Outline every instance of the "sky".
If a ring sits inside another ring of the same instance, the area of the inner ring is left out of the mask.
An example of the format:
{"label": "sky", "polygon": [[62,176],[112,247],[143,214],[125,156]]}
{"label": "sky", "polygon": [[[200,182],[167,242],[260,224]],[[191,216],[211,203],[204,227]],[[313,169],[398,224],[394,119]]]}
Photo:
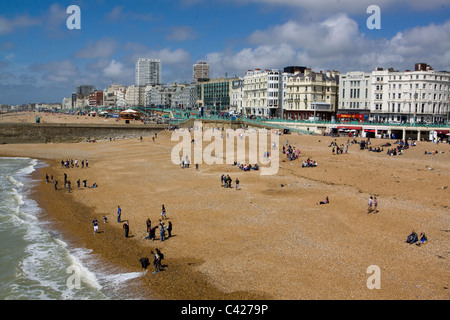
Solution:
{"label": "sky", "polygon": [[[353,71],[370,72],[378,67],[402,70],[413,69],[416,62],[428,63],[436,70],[450,70],[450,2],[446,0],[204,0],[131,0],[127,1],[107,0],[53,1],[41,0],[0,0],[0,104],[24,104],[36,102],[61,103],[64,97],[70,97],[78,85],[93,85],[101,91],[113,83],[130,85],[135,83],[135,61],[139,58],[160,58],[162,65],[162,82],[166,84],[191,82],[193,64],[205,60],[210,66],[210,77],[244,76],[246,71],[254,69],[282,69],[287,66],[306,66],[315,71],[337,70],[342,73]],[[72,20],[73,11],[67,12],[70,5],[76,5],[80,9],[79,20]],[[79,23],[80,29],[68,29],[67,20]],[[370,23],[378,22],[379,28],[368,28],[368,19]],[[380,11],[367,10],[372,5],[376,5]]]}

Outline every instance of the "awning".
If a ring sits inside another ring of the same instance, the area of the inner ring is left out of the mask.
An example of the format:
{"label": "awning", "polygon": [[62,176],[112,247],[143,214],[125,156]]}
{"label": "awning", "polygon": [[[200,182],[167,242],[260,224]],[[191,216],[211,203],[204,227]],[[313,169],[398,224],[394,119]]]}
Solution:
{"label": "awning", "polygon": [[438,134],[444,134],[442,135],[447,134],[450,132],[449,130],[433,130]]}
{"label": "awning", "polygon": [[341,129],[354,130],[360,130],[358,131],[362,130],[362,127],[345,126],[344,126],[338,126],[337,129]]}
{"label": "awning", "polygon": [[368,132],[375,132],[375,129],[366,129],[363,131]]}

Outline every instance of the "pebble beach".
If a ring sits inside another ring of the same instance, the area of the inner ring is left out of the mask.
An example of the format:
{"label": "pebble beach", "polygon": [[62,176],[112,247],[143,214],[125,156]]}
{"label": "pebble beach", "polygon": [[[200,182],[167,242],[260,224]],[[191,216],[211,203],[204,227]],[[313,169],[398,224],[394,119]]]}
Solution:
{"label": "pebble beach", "polygon": [[[193,166],[182,168],[171,161],[171,152],[179,141],[172,141],[172,131],[161,131],[154,140],[150,137],[95,141],[96,143],[0,144],[0,157],[29,157],[43,160],[49,165],[33,173],[42,181],[35,191],[35,198],[58,230],[80,246],[91,249],[97,259],[131,272],[142,271],[139,258],[148,257],[151,261],[151,251],[157,248],[164,253],[164,271],[153,273],[151,265],[143,276],[133,280],[129,287],[142,299],[189,300],[335,300],[411,300],[446,300],[450,297],[448,287],[450,224],[450,145],[419,141],[400,155],[392,156],[360,149],[358,144],[350,144],[347,154],[333,155],[330,145],[334,140],[339,145],[347,143],[348,137],[308,136],[293,134],[279,136],[279,162],[278,174],[265,176],[256,171],[245,172],[229,164],[200,164],[198,170]],[[153,225],[158,224],[163,203],[167,213],[166,225],[169,221],[173,224],[172,237],[162,241],[147,239],[146,220],[150,219]],[[91,122],[104,120],[49,115],[41,117],[43,122]],[[371,290],[367,284],[370,266],[379,266],[381,288]],[[421,246],[406,244],[406,237],[413,231],[426,233],[429,241]],[[280,151],[285,142],[300,149],[300,158],[291,162]],[[89,160],[89,168],[63,168],[60,162],[65,159]],[[220,187],[222,173],[240,181],[239,189]],[[122,224],[117,222],[116,212],[119,205],[122,209],[122,219],[130,224],[130,237],[125,239]],[[378,198],[378,212],[367,213],[367,205],[370,195]],[[0,121],[33,121],[35,116],[18,115]],[[44,182],[46,173],[58,179],[60,190],[55,191],[53,184]],[[377,147],[389,142],[394,148],[395,140],[371,139],[371,146]],[[308,158],[318,162],[318,167],[302,168],[302,162]],[[86,180],[88,187],[97,182],[98,188],[77,188],[77,179]],[[62,188],[64,172],[71,181],[72,192]],[[99,234],[93,235],[92,219],[99,220]],[[317,205],[328,196],[331,203]],[[102,223],[105,215],[108,222]]]}

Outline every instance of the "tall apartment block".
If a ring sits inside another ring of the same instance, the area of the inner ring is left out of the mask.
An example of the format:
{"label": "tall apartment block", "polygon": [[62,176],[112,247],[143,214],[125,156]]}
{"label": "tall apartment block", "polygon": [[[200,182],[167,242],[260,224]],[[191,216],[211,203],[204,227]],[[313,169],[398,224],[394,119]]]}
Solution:
{"label": "tall apartment block", "polygon": [[150,85],[161,84],[161,61],[158,59],[141,58],[136,61],[135,80],[135,84],[138,86],[144,86],[150,84]]}
{"label": "tall apartment block", "polygon": [[205,62],[197,62],[199,63],[193,65],[193,82],[197,82],[208,81],[209,79],[209,65]]}

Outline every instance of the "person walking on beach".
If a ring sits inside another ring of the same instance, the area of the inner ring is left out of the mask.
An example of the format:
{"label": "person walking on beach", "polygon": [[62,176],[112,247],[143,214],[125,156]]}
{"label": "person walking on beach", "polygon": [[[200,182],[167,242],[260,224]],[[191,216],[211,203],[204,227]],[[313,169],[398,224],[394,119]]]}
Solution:
{"label": "person walking on beach", "polygon": [[54,181],[54,186],[55,190],[58,190],[57,185],[58,185],[58,181],[56,178]]}
{"label": "person walking on beach", "polygon": [[151,220],[148,218],[146,221],[147,233],[150,233],[151,227]]}
{"label": "person walking on beach", "polygon": [[119,204],[117,214],[117,222],[120,223],[121,221],[121,214],[122,210]]}
{"label": "person walking on beach", "polygon": [[374,197],[373,203],[374,205],[374,213],[378,213],[378,208],[377,210],[378,202],[377,197]]}
{"label": "person walking on beach", "polygon": [[158,265],[159,267],[159,255],[156,253],[152,251],[151,252],[151,253],[153,257],[153,266],[155,270],[154,272],[156,272],[160,271]]}
{"label": "person walking on beach", "polygon": [[169,221],[167,229],[168,233],[168,238],[172,237],[171,236],[172,229],[172,225],[171,221]]}
{"label": "person walking on beach", "polygon": [[123,226],[123,228],[125,232],[125,238],[128,238],[129,236],[129,226],[128,221],[126,221]]}
{"label": "person walking on beach", "polygon": [[98,231],[98,220],[96,219],[93,220],[94,232],[94,236]]}
{"label": "person walking on beach", "polygon": [[370,196],[368,204],[368,208],[367,213],[368,215],[372,210],[373,202],[373,198],[374,197]]}
{"label": "person walking on beach", "polygon": [[162,265],[162,261],[164,258],[164,254],[157,248],[155,249],[157,256],[158,254],[157,265],[159,270],[162,270],[163,269]]}
{"label": "person walking on beach", "polygon": [[239,188],[239,181],[237,177],[236,179],[236,183],[235,181],[236,185],[236,190],[240,189]]}
{"label": "person walking on beach", "polygon": [[166,210],[164,205],[163,203],[162,208],[161,215],[162,219],[167,219],[166,214]]}

